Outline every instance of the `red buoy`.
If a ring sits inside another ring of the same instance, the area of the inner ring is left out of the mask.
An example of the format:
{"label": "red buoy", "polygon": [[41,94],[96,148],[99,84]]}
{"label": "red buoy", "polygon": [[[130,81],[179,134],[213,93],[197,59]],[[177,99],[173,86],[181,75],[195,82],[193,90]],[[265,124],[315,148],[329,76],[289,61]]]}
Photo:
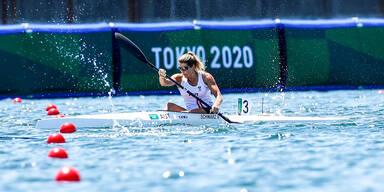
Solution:
{"label": "red buoy", "polygon": [[19,97],[15,98],[14,97],[13,103],[21,103],[22,102],[21,98],[17,98]]}
{"label": "red buoy", "polygon": [[60,130],[61,133],[72,133],[76,131],[76,129],[75,125],[69,122],[65,122],[67,123],[62,124]]}
{"label": "red buoy", "polygon": [[56,115],[60,114],[59,110],[55,108],[52,108],[48,110],[47,114],[50,115]]}
{"label": "red buoy", "polygon": [[47,140],[47,143],[65,143],[65,140],[63,136],[59,133],[54,133],[50,134]]}
{"label": "red buoy", "polygon": [[46,111],[48,111],[53,108],[57,109],[57,107],[53,104],[49,104],[48,106],[47,104]]}
{"label": "red buoy", "polygon": [[61,118],[66,117],[64,115],[60,114],[55,116],[57,117],[55,118]]}
{"label": "red buoy", "polygon": [[48,157],[55,158],[68,158],[68,155],[65,149],[61,147],[55,147],[51,149],[48,154]]}
{"label": "red buoy", "polygon": [[69,166],[65,166],[61,168],[60,168],[56,175],[55,181],[66,181],[79,182],[80,180],[80,176],[78,172],[74,167]]}

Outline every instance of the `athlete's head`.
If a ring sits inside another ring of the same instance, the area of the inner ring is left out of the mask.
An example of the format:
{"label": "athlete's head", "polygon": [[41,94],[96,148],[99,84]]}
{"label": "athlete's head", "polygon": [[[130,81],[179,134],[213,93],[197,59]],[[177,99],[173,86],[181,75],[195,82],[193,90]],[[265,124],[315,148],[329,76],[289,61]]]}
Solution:
{"label": "athlete's head", "polygon": [[201,71],[205,71],[205,67],[204,65],[196,55],[192,52],[189,52],[181,56],[178,60],[178,61],[180,68],[181,71],[185,71],[191,68],[195,67],[195,71],[197,72]]}

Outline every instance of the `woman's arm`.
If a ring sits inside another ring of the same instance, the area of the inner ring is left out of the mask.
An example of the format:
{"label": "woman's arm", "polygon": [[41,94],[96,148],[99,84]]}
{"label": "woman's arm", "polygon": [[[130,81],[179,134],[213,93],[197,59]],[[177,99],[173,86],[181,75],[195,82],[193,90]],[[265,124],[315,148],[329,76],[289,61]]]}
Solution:
{"label": "woman's arm", "polygon": [[222,97],[220,90],[218,87],[218,86],[215,81],[214,77],[210,74],[206,72],[204,73],[203,74],[203,80],[206,85],[207,85],[211,92],[216,98],[216,100],[214,103],[211,108],[211,113],[218,113],[220,108],[220,106],[223,100]]}
{"label": "woman's arm", "polygon": [[[166,75],[166,71],[163,69],[159,69],[158,73],[159,75],[159,83],[163,86],[173,86],[174,84],[173,82],[165,77]],[[181,82],[181,80],[179,76],[182,74],[174,74],[171,78],[179,83]]]}

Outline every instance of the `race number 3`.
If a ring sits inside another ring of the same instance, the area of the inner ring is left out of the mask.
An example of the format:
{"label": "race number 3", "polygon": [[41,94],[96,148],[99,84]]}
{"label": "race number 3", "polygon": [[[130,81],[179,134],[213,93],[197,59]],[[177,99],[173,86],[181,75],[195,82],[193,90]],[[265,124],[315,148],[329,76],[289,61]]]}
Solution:
{"label": "race number 3", "polygon": [[240,98],[238,98],[238,115],[245,114],[245,115],[249,113],[250,111],[250,102],[249,104],[248,100]]}

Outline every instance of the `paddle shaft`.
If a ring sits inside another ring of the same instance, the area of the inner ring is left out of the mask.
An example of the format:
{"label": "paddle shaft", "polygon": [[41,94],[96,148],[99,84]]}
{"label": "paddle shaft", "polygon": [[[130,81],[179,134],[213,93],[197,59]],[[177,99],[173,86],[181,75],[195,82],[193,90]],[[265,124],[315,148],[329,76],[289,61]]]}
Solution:
{"label": "paddle shaft", "polygon": [[[115,34],[115,38],[120,42],[121,42],[121,46],[122,46],[133,55],[137,58],[145,63],[151,67],[154,71],[158,72],[160,70],[154,66],[146,57],[139,47],[126,37],[125,36],[121,34],[116,32]],[[197,96],[173,79],[166,74],[165,73],[165,77],[171,81],[176,85],[187,92],[188,94],[196,99],[206,106],[209,110],[211,110],[211,106]],[[220,113],[216,113],[227,122],[230,123],[237,123],[232,121],[219,112]]]}

